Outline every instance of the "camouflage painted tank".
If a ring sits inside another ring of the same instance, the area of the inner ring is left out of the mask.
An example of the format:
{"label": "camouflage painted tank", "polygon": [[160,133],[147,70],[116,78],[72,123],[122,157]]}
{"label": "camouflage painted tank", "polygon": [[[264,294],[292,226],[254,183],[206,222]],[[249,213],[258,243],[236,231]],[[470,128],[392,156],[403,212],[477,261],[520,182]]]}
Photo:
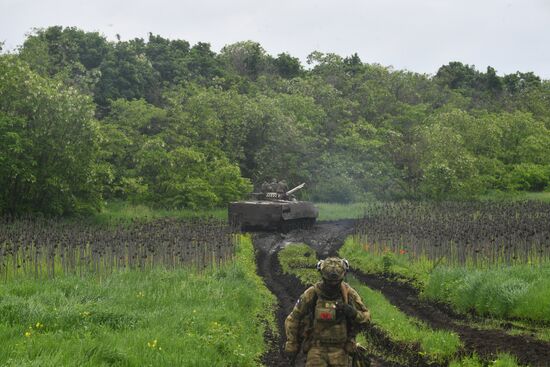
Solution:
{"label": "camouflage painted tank", "polygon": [[286,191],[278,190],[273,192],[273,187],[260,193],[253,193],[250,200],[229,203],[228,216],[231,225],[245,229],[261,229],[286,231],[293,228],[306,227],[311,227],[315,222],[318,216],[318,208],[313,203],[305,201],[299,201],[295,199],[293,194],[305,186],[305,183],[302,184],[290,190]]}

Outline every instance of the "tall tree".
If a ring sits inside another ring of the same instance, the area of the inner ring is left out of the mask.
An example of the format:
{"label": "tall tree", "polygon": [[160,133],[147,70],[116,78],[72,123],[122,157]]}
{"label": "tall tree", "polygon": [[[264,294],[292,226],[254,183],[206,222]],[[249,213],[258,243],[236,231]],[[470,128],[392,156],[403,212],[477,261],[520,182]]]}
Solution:
{"label": "tall tree", "polygon": [[31,70],[28,65],[12,56],[0,56],[0,139],[2,140],[0,156],[0,209],[5,212],[16,213],[35,211],[58,215],[77,211],[98,209],[101,204],[101,190],[99,178],[101,167],[97,162],[98,146],[97,122],[93,119],[94,108],[90,98],[79,94],[74,89],[64,87],[57,82],[41,76]]}

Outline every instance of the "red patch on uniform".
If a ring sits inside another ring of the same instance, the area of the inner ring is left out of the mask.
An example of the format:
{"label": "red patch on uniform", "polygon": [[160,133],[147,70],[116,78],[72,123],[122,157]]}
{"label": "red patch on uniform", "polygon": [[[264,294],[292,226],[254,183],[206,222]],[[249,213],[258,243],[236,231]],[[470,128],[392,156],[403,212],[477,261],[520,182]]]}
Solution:
{"label": "red patch on uniform", "polygon": [[322,312],[321,314],[320,312],[320,318],[324,320],[331,320],[332,318],[332,314],[330,313],[326,313]]}

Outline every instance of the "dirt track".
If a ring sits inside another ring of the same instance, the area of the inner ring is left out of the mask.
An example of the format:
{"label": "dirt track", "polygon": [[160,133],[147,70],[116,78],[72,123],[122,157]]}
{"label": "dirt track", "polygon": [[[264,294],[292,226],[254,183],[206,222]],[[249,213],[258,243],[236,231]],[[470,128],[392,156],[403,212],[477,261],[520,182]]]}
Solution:
{"label": "dirt track", "polygon": [[[326,222],[319,224],[308,230],[294,230],[287,234],[260,232],[255,234],[253,239],[257,254],[256,258],[259,276],[262,276],[268,288],[278,298],[278,307],[276,311],[276,319],[281,337],[277,338],[270,332],[267,336],[272,344],[271,349],[262,357],[262,362],[269,367],[286,367],[290,366],[288,359],[284,355],[283,350],[284,340],[284,320],[291,311],[297,299],[305,289],[301,282],[295,277],[283,274],[277,258],[277,252],[289,243],[305,243],[314,248],[319,257],[335,255],[337,250],[343,245],[343,240],[353,231],[354,221],[338,221],[334,222]],[[374,359],[371,367],[396,367],[396,364]],[[299,354],[295,367],[304,367],[304,356]]]}
{"label": "dirt track", "polygon": [[[499,329],[481,330],[462,324],[461,319],[439,307],[420,300],[416,290],[409,286],[394,282],[379,276],[366,275],[356,271],[357,278],[373,289],[380,290],[389,301],[405,313],[422,320],[435,329],[451,330],[458,334],[465,345],[466,353],[474,352],[485,358],[490,358],[498,352],[507,352],[516,356],[522,364],[528,364],[532,366],[550,366],[550,343],[542,342],[527,336],[512,336]],[[254,234],[254,243],[257,253],[258,274],[263,277],[269,289],[277,296],[278,302],[276,316],[279,333],[284,335],[284,319],[290,312],[297,299],[305,288],[296,277],[282,274],[276,255],[279,250],[290,243],[305,243],[314,249],[320,258],[336,254],[347,236],[353,232],[354,221],[319,222],[310,230],[294,230],[287,234],[261,232]],[[270,332],[266,336],[272,343],[272,347],[262,360],[265,365],[272,367],[290,366],[282,351],[284,336],[279,337]],[[381,360],[374,360],[372,366],[394,366],[394,364]],[[297,361],[296,366],[303,366],[303,357]],[[396,345],[387,345],[395,351]],[[424,364],[420,360],[418,365]]]}

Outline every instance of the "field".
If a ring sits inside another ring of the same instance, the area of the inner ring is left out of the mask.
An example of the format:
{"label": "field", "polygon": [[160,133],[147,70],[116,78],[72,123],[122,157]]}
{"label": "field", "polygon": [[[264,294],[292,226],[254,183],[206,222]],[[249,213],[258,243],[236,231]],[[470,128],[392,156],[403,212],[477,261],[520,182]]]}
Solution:
{"label": "field", "polygon": [[[37,279],[32,275],[19,274],[16,281],[1,281],[0,286],[0,338],[2,345],[0,352],[0,366],[254,366],[265,348],[264,333],[274,323],[271,313],[266,311],[272,307],[273,299],[256,274],[252,245],[249,239],[242,237],[236,244],[236,252],[232,260],[201,272],[185,267],[170,269],[158,266],[153,269],[125,269],[103,277],[98,274],[72,275],[60,275],[50,279]],[[242,317],[242,309],[247,309],[247,317]]]}
{"label": "field", "polygon": [[[91,221],[18,218],[3,218],[0,227],[0,340],[5,347],[0,352],[0,366],[288,366],[288,360],[281,353],[283,321],[304,289],[320,279],[314,267],[317,259],[332,255],[347,257],[353,267],[346,280],[359,292],[374,318],[358,340],[368,348],[374,366],[545,366],[550,359],[550,280],[549,204],[542,201],[485,200],[473,203],[368,203],[349,206],[321,204],[322,220],[311,229],[298,229],[285,233],[259,232],[248,235],[239,234],[225,224],[224,212],[161,212],[118,203]],[[296,365],[303,366],[303,356]]]}

